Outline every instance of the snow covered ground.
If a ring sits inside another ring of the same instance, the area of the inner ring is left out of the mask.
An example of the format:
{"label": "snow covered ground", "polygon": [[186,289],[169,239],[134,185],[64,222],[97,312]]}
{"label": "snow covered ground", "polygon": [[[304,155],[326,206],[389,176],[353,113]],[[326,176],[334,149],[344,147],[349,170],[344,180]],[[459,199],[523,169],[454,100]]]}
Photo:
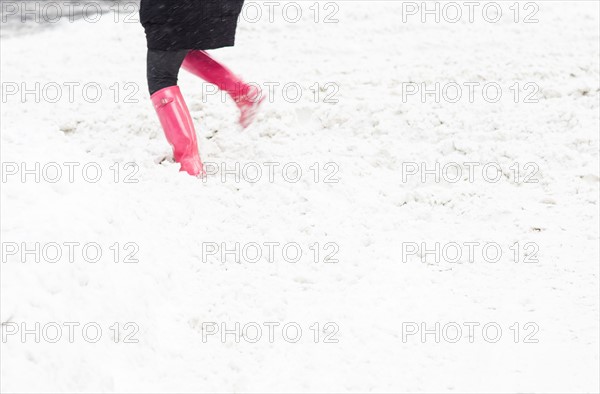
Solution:
{"label": "snow covered ground", "polygon": [[[2,25],[0,66],[2,83],[1,122],[1,391],[6,392],[578,392],[599,392],[599,98],[600,90],[599,5],[596,1],[480,2],[469,21],[469,7],[458,1],[463,17],[453,24],[454,6],[438,2],[441,18],[422,14],[421,2],[369,1],[296,2],[271,14],[265,2],[247,2],[236,46],[212,53],[248,80],[275,88],[254,126],[240,132],[235,105],[183,70],[179,82],[196,123],[201,154],[210,171],[203,181],[178,172],[147,96],[145,77],[145,38],[132,7],[95,17],[25,28],[13,16]],[[440,97],[421,95],[423,88],[433,90],[438,82]],[[295,3],[301,7],[303,17],[294,24]],[[253,23],[258,8],[264,15]]]}

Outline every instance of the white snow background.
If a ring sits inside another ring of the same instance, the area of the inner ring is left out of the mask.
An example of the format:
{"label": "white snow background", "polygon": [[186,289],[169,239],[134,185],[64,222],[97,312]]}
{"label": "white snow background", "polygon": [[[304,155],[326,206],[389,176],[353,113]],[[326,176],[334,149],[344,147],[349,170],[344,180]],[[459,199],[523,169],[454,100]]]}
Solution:
{"label": "white snow background", "polygon": [[[321,21],[333,11],[320,4],[320,21],[315,23],[310,2],[302,2],[303,19],[292,24],[276,13],[273,22],[240,20],[236,46],[211,53],[249,81],[300,84],[303,95],[297,103],[284,100],[280,86],[253,126],[241,132],[234,103],[215,95],[202,95],[203,82],[182,70],[179,82],[196,124],[201,155],[207,163],[298,163],[304,171],[299,183],[288,182],[280,175],[254,183],[219,173],[201,181],[178,171],[148,97],[145,78],[145,36],[139,23],[114,22],[112,13],[95,23],[62,21],[53,27],[12,30],[3,25],[0,66],[4,95],[7,84],[98,83],[105,94],[97,103],[85,102],[78,88],[72,103],[64,97],[56,103],[18,95],[4,96],[1,105],[1,227],[3,244],[96,243],[102,246],[103,259],[94,265],[83,260],[35,263],[32,257],[2,253],[0,318],[6,339],[1,342],[1,392],[190,392],[599,392],[599,347],[599,45],[599,7],[597,1],[538,1],[537,23],[514,23],[509,2],[501,2],[505,16],[497,23],[487,23],[477,12],[474,23],[421,22],[418,15],[403,22],[401,1],[337,1],[336,24]],[[422,261],[418,254],[403,262],[402,245],[407,243],[496,242],[504,248],[501,261]],[[497,82],[504,90],[498,103],[463,99],[457,103],[402,97],[403,83],[443,83]],[[203,243],[295,242],[303,248],[302,260],[290,264],[277,253],[274,262],[235,262],[216,255],[203,262]],[[499,183],[463,178],[455,183],[410,177],[403,182],[403,162],[449,163],[500,163],[504,173]],[[64,176],[56,183],[8,174],[6,163],[25,163],[29,167],[65,162],[98,163],[104,172],[98,183],[85,182],[78,170],[72,183]],[[99,342],[89,343],[78,334],[72,344],[64,336],[57,343],[5,333],[15,323],[33,330],[35,323],[96,322],[104,332]],[[265,329],[258,343],[215,335],[203,340],[203,322],[234,324],[280,322],[272,344]],[[403,339],[406,322],[436,324],[479,322],[472,339],[464,328],[457,343],[416,335]],[[315,100],[311,86],[331,82],[339,86],[336,104]],[[536,163],[538,183],[516,182],[510,165]],[[511,86],[536,83],[538,103],[514,102]],[[514,262],[510,245],[536,244],[537,263]],[[336,323],[335,343],[313,342],[312,324]],[[116,322],[137,324],[136,343],[126,343],[109,329]],[[296,322],[304,334],[296,344],[281,338],[281,325]],[[492,321],[504,330],[496,344],[482,338],[481,326]],[[137,264],[124,264],[124,243],[138,244]],[[338,244],[337,263],[323,263],[326,242]],[[325,183],[327,162],[339,167],[339,183]],[[138,85],[137,103],[124,102],[126,82]],[[124,182],[125,163],[139,165],[135,183]],[[117,241],[121,247],[120,263],[114,264],[110,248]],[[321,250],[320,263],[314,263],[311,247],[317,241]],[[110,87],[119,82],[121,97],[115,103]],[[121,169],[117,183],[110,169],[116,162]],[[316,162],[321,169],[317,183],[310,168]],[[535,343],[523,339],[536,326]],[[516,344],[512,327],[517,322],[521,332]],[[520,2],[521,20],[528,14]]]}

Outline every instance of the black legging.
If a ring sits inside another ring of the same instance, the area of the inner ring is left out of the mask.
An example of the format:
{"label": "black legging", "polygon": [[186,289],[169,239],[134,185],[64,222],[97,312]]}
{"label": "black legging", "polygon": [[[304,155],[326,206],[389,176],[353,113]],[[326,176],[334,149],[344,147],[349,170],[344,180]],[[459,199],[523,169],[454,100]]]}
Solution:
{"label": "black legging", "polygon": [[147,78],[150,95],[164,88],[177,85],[179,70],[189,50],[164,51],[149,49],[147,56]]}

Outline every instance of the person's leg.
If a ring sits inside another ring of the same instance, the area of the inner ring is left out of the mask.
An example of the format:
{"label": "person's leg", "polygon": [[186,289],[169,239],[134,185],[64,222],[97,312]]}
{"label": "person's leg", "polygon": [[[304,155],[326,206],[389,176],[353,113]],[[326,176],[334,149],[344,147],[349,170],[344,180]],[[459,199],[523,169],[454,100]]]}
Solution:
{"label": "person's leg", "polygon": [[177,85],[178,79],[178,74],[182,64],[189,50],[167,51],[149,49],[147,56],[147,78],[150,95],[164,88]]}
{"label": "person's leg", "polygon": [[226,91],[235,101],[242,95],[246,84],[238,77],[226,67],[212,58],[204,51],[193,50],[188,53],[183,62],[182,67],[186,70],[210,83],[214,84],[221,90]]}
{"label": "person's leg", "polygon": [[210,83],[215,85],[220,89],[226,92],[233,98],[241,112],[240,122],[244,128],[249,126],[255,118],[259,105],[263,102],[264,98],[260,89],[253,85],[246,84],[241,78],[237,76],[226,67],[212,58],[205,51],[195,50],[191,50],[185,57],[182,67],[186,70]]}
{"label": "person's leg", "polygon": [[199,155],[196,135],[192,119],[186,104],[177,85],[177,78],[179,69],[187,51],[164,51],[148,50],[148,82],[151,99],[158,116],[166,137],[173,149],[175,161],[181,164],[181,171],[185,171],[192,175],[197,176],[203,174],[203,166]]}

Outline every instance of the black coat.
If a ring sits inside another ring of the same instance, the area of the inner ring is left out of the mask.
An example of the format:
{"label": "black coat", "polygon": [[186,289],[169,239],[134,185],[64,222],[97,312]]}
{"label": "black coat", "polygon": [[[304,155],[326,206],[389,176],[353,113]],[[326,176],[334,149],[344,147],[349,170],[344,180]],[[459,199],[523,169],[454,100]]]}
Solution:
{"label": "black coat", "polygon": [[237,22],[244,0],[141,0],[140,11],[140,20],[145,30],[149,49],[168,50],[196,49],[201,50],[212,49],[234,45]]}

